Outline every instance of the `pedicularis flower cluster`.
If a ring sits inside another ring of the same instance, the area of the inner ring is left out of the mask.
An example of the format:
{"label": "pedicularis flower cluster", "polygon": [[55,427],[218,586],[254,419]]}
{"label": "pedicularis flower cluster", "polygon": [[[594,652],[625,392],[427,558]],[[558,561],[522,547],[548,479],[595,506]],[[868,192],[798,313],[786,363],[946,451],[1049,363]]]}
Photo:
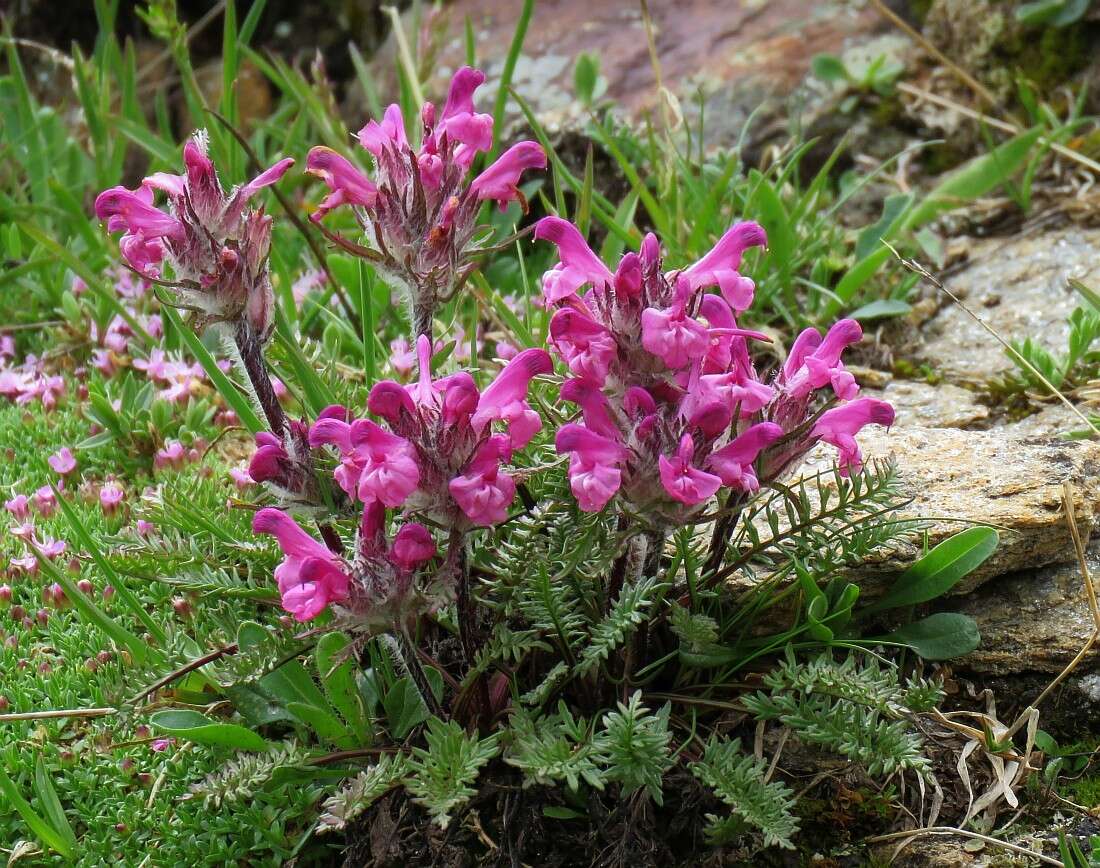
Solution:
{"label": "pedicularis flower cluster", "polygon": [[476,266],[475,257],[484,250],[478,239],[477,214],[483,201],[496,201],[501,207],[518,200],[526,211],[526,202],[517,184],[524,170],[546,168],[546,155],[537,143],[525,140],[514,145],[471,181],[467,178],[477,154],[491,150],[493,139],[493,118],[475,111],[474,93],[484,81],[484,73],[465,66],[454,75],[443,111],[428,102],[421,112],[421,147],[414,149],[408,139],[400,106],[390,104],[381,122],[371,121],[358,132],[358,143],[373,156],[376,168],[374,181],[359,171],[350,161],[328,147],[316,147],[308,154],[307,171],[321,178],[332,191],[312,217],[318,223],[329,211],[343,205],[351,205],[371,247],[357,247],[331,235],[348,249],[373,259],[381,273],[409,296],[415,335],[430,335],[433,315],[439,303],[448,300]]}
{"label": "pedicularis flower cluster", "polygon": [[[283,176],[293,161],[282,160],[243,187],[225,194],[199,134],[184,148],[185,175],[150,175],[136,191],[117,187],[100,195],[95,208],[110,230],[125,229],[120,245],[126,262],[147,278],[175,286],[206,322],[231,323],[246,372],[273,431],[259,434],[249,478],[266,483],[283,505],[258,510],[253,530],[276,536],[286,558],[275,572],[284,607],[301,621],[333,608],[340,617],[373,630],[403,628],[417,615],[457,597],[463,646],[470,655],[466,546],[470,532],[505,522],[518,490],[513,455],[531,443],[543,424],[526,399],[532,379],[553,372],[551,354],[537,347],[515,352],[484,391],[466,371],[435,378],[431,372],[433,314],[465,281],[488,242],[475,222],[483,201],[526,203],[517,185],[524,170],[546,167],[545,154],[534,142],[520,142],[472,180],[468,178],[476,156],[492,147],[492,118],[474,110],[473,94],[485,79],[481,72],[465,67],[455,74],[443,110],[424,105],[419,148],[410,143],[397,105],[359,130],[358,141],[374,158],[373,178],[331,148],[313,148],[306,169],[331,190],[312,218],[318,223],[337,206],[351,206],[369,247],[324,230],[333,243],[372,260],[381,274],[410,297],[418,376],[410,384],[380,381],[370,390],[365,417],[340,406],[327,407],[314,422],[287,420],[279,408],[261,352],[274,316],[267,264],[272,221],[261,210],[245,210],[250,197]],[[544,302],[552,311],[548,344],[569,372],[559,396],[579,411],[554,434],[557,451],[569,455],[569,484],[582,511],[610,510],[651,538],[697,518],[724,488],[730,509],[779,476],[820,440],[838,447],[842,471],[858,470],[862,460],[854,436],[867,423],[892,424],[894,410],[884,402],[861,396],[840,355],[863,336],[857,322],[842,319],[824,336],[810,328],[799,335],[781,368],[768,378],[759,374],[749,348],[768,336],[739,326],[736,319],[752,304],[755,285],[739,271],[745,250],[766,245],[764,229],[752,222],[736,223],[702,259],[685,269],[664,270],[659,241],[651,233],[612,270],[591,251],[575,225],[549,216],[536,225],[535,237],[556,244],[561,259],[542,279]],[[335,462],[336,512],[360,511],[359,527],[349,554],[331,526],[316,484],[316,459],[327,453]],[[323,544],[305,531],[287,511],[307,506],[318,516]],[[153,206],[154,190],[168,194],[168,213]],[[175,281],[161,280],[159,266],[168,261]]]}
{"label": "pedicularis flower cluster", "polygon": [[[842,471],[858,470],[862,459],[853,435],[867,423],[892,424],[894,411],[885,401],[857,397],[859,387],[840,361],[843,350],[863,337],[855,320],[838,321],[824,338],[813,328],[800,334],[779,374],[770,384],[760,378],[749,351],[749,341],[768,341],[765,335],[737,327],[736,317],[753,303],[754,282],[738,272],[745,250],[766,244],[764,229],[752,222],[735,223],[705,257],[685,269],[664,272],[657,237],[646,235],[639,252],[624,255],[614,273],[598,259],[572,224],[555,216],[539,221],[534,236],[557,244],[561,261],[543,276],[544,303],[556,309],[550,322],[550,343],[574,376],[563,384],[560,397],[579,406],[582,422],[565,424],[556,435],[557,450],[570,455],[569,475],[572,489],[582,510],[599,512],[615,497],[655,526],[685,524],[723,487],[748,495],[778,476],[820,439],[838,446]],[[845,403],[822,411],[823,405],[837,401]]]}

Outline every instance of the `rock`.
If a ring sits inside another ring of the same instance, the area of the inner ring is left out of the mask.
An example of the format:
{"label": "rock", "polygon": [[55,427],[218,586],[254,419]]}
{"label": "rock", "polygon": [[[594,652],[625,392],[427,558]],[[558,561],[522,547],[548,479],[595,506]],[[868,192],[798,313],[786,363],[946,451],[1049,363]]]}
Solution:
{"label": "rock", "polygon": [[[1021,235],[1006,239],[973,239],[970,248],[970,264],[947,280],[945,285],[1006,341],[1022,341],[1029,338],[1051,351],[1065,353],[1068,331],[1067,317],[1079,303],[1079,297],[1066,281],[1073,276],[1088,285],[1100,284],[1100,230],[1072,226],[1035,235]],[[923,326],[923,344],[916,351],[916,361],[931,364],[935,370],[954,382],[985,383],[1014,366],[1001,345],[961,308],[947,299],[936,316]]]}
{"label": "rock", "polygon": [[962,429],[980,426],[989,418],[989,408],[978,402],[977,397],[973,392],[948,383],[934,385],[919,381],[895,380],[880,389],[864,389],[862,394],[887,400],[894,406],[896,413],[896,425],[902,428],[918,427],[937,428],[957,428]]}
{"label": "rock", "polygon": [[[952,601],[951,609],[972,616],[977,623],[982,636],[981,646],[972,653],[951,663],[954,668],[999,676],[1031,672],[1058,673],[1076,656],[1093,631],[1094,623],[1079,565],[1073,562],[1001,577],[988,583],[961,601]],[[1075,675],[1084,682],[1079,685],[1083,692],[1100,694],[1100,678],[1090,672],[1100,658],[1100,646],[1096,646],[1080,663]],[[1100,540],[1088,547],[1086,560],[1091,575],[1100,580]]]}
{"label": "rock", "polygon": [[[706,99],[707,136],[732,145],[750,113],[767,99],[781,105],[803,79],[815,54],[822,52],[841,54],[850,44],[891,29],[872,8],[837,2],[819,3],[811,10],[797,0],[732,4],[723,0],[685,0],[676,4],[650,3],[663,84],[678,97],[686,112],[701,89]],[[637,0],[607,0],[598,4],[580,0],[537,3],[512,85],[532,106],[540,121],[552,129],[573,125],[587,115],[573,98],[573,67],[578,52],[597,54],[608,85],[606,94],[634,121],[657,108],[657,95],[643,18]],[[465,60],[461,23],[468,16],[477,39],[478,63],[487,73],[485,105],[496,86],[516,25],[517,5],[513,0],[457,0],[446,7],[452,38],[441,47],[434,78],[425,89],[432,95],[444,92],[449,74]],[[380,75],[391,74],[379,63]]]}
{"label": "rock", "polygon": [[[1085,429],[1086,425],[1080,418],[1062,403],[1058,402],[1045,405],[1036,413],[1018,420],[1001,425],[999,429],[1013,436],[1033,438],[1058,438],[1072,431]],[[1089,412],[1087,408],[1081,408],[1087,416]]]}
{"label": "rock", "polygon": [[[866,460],[895,458],[900,491],[914,499],[900,511],[898,518],[926,519],[927,540],[930,547],[974,523],[987,523],[1001,529],[1001,541],[996,553],[955,588],[955,593],[969,592],[992,577],[1029,568],[1070,561],[1074,556],[1061,504],[1063,482],[1068,480],[1073,487],[1075,508],[1082,535],[1088,537],[1098,517],[1097,504],[1100,493],[1100,444],[1087,441],[1062,441],[1010,437],[1001,432],[897,426],[889,432],[867,428],[859,437]],[[882,554],[880,561],[861,567],[859,572],[870,580],[876,574],[901,570],[920,556],[920,535]],[[806,476],[827,469],[835,459],[834,449],[818,446],[797,473]]]}

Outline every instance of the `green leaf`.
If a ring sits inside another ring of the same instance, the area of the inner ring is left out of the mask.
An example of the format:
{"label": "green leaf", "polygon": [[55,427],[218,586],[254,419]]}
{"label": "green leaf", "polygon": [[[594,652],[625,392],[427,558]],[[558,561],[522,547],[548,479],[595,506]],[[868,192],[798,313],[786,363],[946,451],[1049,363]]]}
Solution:
{"label": "green leaf", "polygon": [[852,318],[864,322],[906,315],[912,310],[911,304],[898,299],[880,299],[862,306],[848,315]]}
{"label": "green leaf", "polygon": [[922,603],[944,595],[962,579],[989,558],[999,544],[999,534],[995,529],[987,527],[974,527],[963,531],[943,541],[906,570],[884,595],[864,610],[865,614]]}
{"label": "green leaf", "polygon": [[883,204],[883,213],[879,220],[862,230],[858,238],[855,249],[855,258],[860,260],[871,254],[879,245],[881,239],[891,237],[915,200],[915,193],[888,195]]}
{"label": "green leaf", "polygon": [[339,721],[329,710],[301,702],[288,702],[287,707],[288,711],[312,730],[321,740],[329,742],[342,749],[350,749],[358,746],[359,742],[346,726]]}
{"label": "green leaf", "polygon": [[387,693],[383,701],[383,707],[386,713],[391,736],[396,740],[401,740],[414,728],[429,717],[429,711],[425,702],[416,687],[408,677],[397,680]]}
{"label": "green leaf", "polygon": [[1066,5],[1066,0],[1035,0],[1035,2],[1022,3],[1015,11],[1016,20],[1022,24],[1029,26],[1039,25],[1048,22],[1061,12]]}
{"label": "green leaf", "polygon": [[59,853],[65,858],[71,860],[75,854],[75,846],[71,846],[63,833],[53,828],[46,820],[41,817],[23,797],[18,788],[2,766],[0,766],[0,792],[7,804],[15,809],[40,842]]}
{"label": "green leaf", "polygon": [[577,57],[574,68],[574,92],[579,102],[583,105],[588,106],[594,101],[600,66],[598,56],[588,52],[582,52]]}
{"label": "green leaf", "polygon": [[845,274],[838,283],[834,291],[835,298],[831,298],[826,307],[825,313],[826,317],[834,316],[839,312],[843,305],[850,301],[864,284],[874,276],[882,265],[889,259],[892,254],[888,247],[882,246],[863,259],[856,262]]}
{"label": "green leaf", "polygon": [[77,838],[49,779],[42,756],[38,755],[35,770],[35,788],[39,801],[46,813],[52,828],[62,836],[71,849],[77,847]]}
{"label": "green leaf", "polygon": [[811,69],[814,76],[826,82],[847,81],[849,76],[846,66],[840,58],[831,54],[823,53],[814,56],[811,61]]}
{"label": "green leaf", "polygon": [[914,230],[943,213],[985,195],[1008,180],[1023,164],[1043,133],[1041,127],[1035,127],[1006,141],[989,152],[970,161],[943,180],[914,208],[910,211],[902,228]]}
{"label": "green leaf", "polygon": [[161,310],[187,345],[189,350],[201,364],[208,377],[225,400],[237,414],[242,424],[253,434],[266,430],[266,426],[255,413],[249,401],[218,367],[213,357],[195,333],[182,322],[177,312],[169,306],[162,305]]}
{"label": "green leaf", "polygon": [[967,654],[977,648],[980,642],[980,634],[976,623],[968,616],[958,613],[937,613],[921,620],[904,626],[883,637],[884,641],[893,642],[909,647],[926,660],[943,660]]}
{"label": "green leaf", "polygon": [[354,655],[347,655],[341,662],[337,662],[351,641],[344,633],[334,632],[325,635],[319,640],[315,649],[315,660],[320,680],[330,703],[358,735],[362,744],[370,740],[371,729],[355,679]]}
{"label": "green leaf", "polygon": [[230,747],[242,750],[255,751],[265,751],[272,745],[255,732],[239,725],[214,721],[198,712],[184,709],[171,709],[154,713],[150,718],[150,724],[156,729],[199,744]]}

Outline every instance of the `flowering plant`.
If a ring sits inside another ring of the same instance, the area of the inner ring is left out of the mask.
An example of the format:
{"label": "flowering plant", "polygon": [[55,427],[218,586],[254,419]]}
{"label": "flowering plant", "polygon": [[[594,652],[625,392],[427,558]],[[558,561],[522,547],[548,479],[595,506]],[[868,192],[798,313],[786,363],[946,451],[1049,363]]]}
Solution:
{"label": "flowering plant", "polygon": [[[473,793],[469,786],[497,756],[533,783],[661,803],[668,771],[679,761],[672,735],[684,736],[683,764],[733,816],[711,822],[712,836],[743,820],[772,844],[788,846],[797,827],[788,791],[723,735],[730,722],[708,716],[709,740],[689,749],[695,732],[650,701],[725,687],[731,674],[791,643],[857,642],[851,626],[859,589],[836,576],[839,567],[886,543],[895,532],[856,533],[863,515],[888,513],[898,502],[888,466],[866,466],[856,437],[867,425],[891,426],[895,412],[887,402],[864,395],[841,357],[864,337],[852,318],[800,332],[785,353],[776,334],[749,326],[757,289],[744,264],[746,251],[767,248],[766,231],[754,221],[734,222],[698,260],[686,265],[653,234],[633,235],[636,247],[607,264],[590,248],[578,224],[554,213],[532,222],[534,255],[556,250],[537,299],[498,299],[512,317],[541,317],[546,345],[524,347],[513,329],[488,359],[489,332],[480,316],[461,352],[436,335],[448,307],[487,255],[503,248],[479,216],[490,204],[529,206],[519,186],[524,174],[548,163],[540,145],[520,141],[476,173],[478,156],[493,150],[493,120],[473,105],[483,74],[467,66],[455,72],[442,110],[426,103],[412,132],[395,104],[355,137],[374,165],[367,173],[333,147],[313,147],[304,168],[329,188],[311,218],[339,255],[350,254],[410,302],[409,332],[392,338],[391,379],[377,379],[375,366],[303,372],[308,355],[293,357],[302,383],[278,383],[265,350],[278,304],[267,265],[273,221],[250,199],[285,176],[293,162],[286,158],[230,194],[224,191],[200,134],[184,147],[184,175],[150,175],[137,190],[105,190],[95,204],[132,270],[194,310],[193,326],[222,332],[265,422],[246,465],[232,469],[237,508],[252,510],[244,551],[261,552],[295,642],[316,642],[317,675],[333,708],[306,709],[299,694],[285,700],[284,718],[304,724],[345,751],[384,740],[387,754],[327,801],[321,826],[337,829],[398,783],[443,826]],[[133,366],[181,400],[202,372],[156,348]],[[836,450],[833,472],[802,480],[797,471],[818,443]],[[283,288],[288,303],[305,305],[327,274],[322,268]],[[177,472],[191,455],[175,440],[156,453],[157,472]],[[802,593],[791,627],[763,619],[761,612]],[[116,516],[126,492],[112,481],[98,493],[103,513]],[[262,660],[271,648],[243,627],[235,647]],[[337,208],[350,212],[362,237],[347,237],[328,225]],[[50,464],[59,475],[73,474],[72,456],[58,453]],[[255,681],[276,697],[286,683],[265,673]],[[922,703],[936,691],[921,682],[903,700]],[[896,767],[921,775],[924,766],[906,753]],[[752,588],[740,595],[725,584],[736,573]],[[24,497],[7,507],[21,521],[30,506]],[[154,206],[154,191],[167,194],[168,212]],[[373,360],[374,335],[366,334],[363,352]],[[120,325],[106,336],[115,343],[126,338]],[[758,697],[759,720],[772,709]]]}

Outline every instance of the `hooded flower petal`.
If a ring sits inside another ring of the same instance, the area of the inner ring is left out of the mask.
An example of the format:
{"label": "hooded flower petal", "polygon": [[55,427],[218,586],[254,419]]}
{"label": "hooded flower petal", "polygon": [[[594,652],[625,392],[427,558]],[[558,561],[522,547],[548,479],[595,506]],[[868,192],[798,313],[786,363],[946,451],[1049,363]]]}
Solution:
{"label": "hooded flower petal", "polygon": [[597,287],[613,283],[614,275],[589,247],[577,228],[571,223],[559,217],[549,216],[540,220],[536,225],[534,235],[536,239],[548,240],[557,245],[561,262],[558,267],[544,275],[543,284],[544,293],[548,302],[556,302],[573,294],[587,282]]}
{"label": "hooded flower petal", "polygon": [[842,473],[857,472],[862,468],[862,456],[854,435],[867,424],[878,424],[888,427],[893,424],[895,416],[893,407],[887,402],[872,398],[861,398],[827,411],[818,419],[810,433],[811,437],[822,440],[836,447],[840,453],[839,458]]}
{"label": "hooded flower petal", "polygon": [[530,382],[533,377],[552,372],[553,366],[549,355],[545,350],[532,348],[524,350],[508,363],[481,395],[471,421],[474,430],[479,433],[494,420],[504,420],[508,425],[509,444],[511,448],[523,448],[541,428],[541,418],[525,401]]}
{"label": "hooded flower petal", "polygon": [[333,192],[326,198],[312,216],[313,220],[318,220],[331,210],[341,205],[348,204],[372,207],[377,199],[378,189],[373,183],[345,158],[328,147],[319,146],[312,149],[308,154],[306,171],[320,178]]}
{"label": "hooded flower petal", "polygon": [[362,471],[358,483],[357,494],[362,501],[378,500],[388,507],[395,508],[403,504],[419,483],[420,471],[415,449],[403,438],[388,432],[369,419],[360,419],[351,424],[351,439],[354,451],[361,461]]}
{"label": "hooded flower petal", "polygon": [[617,464],[625,459],[627,452],[621,444],[614,440],[596,433],[583,426],[568,422],[559,431],[554,442],[558,453],[571,453],[569,471],[570,487],[581,509],[587,512],[600,512],[619,489],[623,475]]}
{"label": "hooded flower petal", "polygon": [[342,560],[310,536],[287,514],[275,508],[265,508],[256,513],[253,523],[253,532],[275,535],[285,556],[283,563],[275,569],[275,577],[282,595],[284,607],[299,620],[307,620],[314,617],[332,601],[342,599],[347,594],[347,578]]}
{"label": "hooded flower petal", "polygon": [[492,199],[503,209],[510,201],[522,200],[522,195],[518,188],[519,178],[526,169],[543,169],[547,166],[545,152],[537,143],[530,141],[523,141],[514,145],[506,151],[491,165],[487,168],[472,182],[470,190],[480,200]]}
{"label": "hooded flower petal", "polygon": [[617,355],[617,348],[614,338],[609,330],[575,308],[565,307],[555,313],[550,322],[550,341],[572,372],[578,376],[588,379],[602,386]]}
{"label": "hooded flower petal", "polygon": [[759,489],[759,483],[752,465],[761,451],[783,436],[783,428],[775,423],[765,422],[752,426],[725,446],[709,455],[708,465],[720,478],[725,486],[747,492],[753,492]]}
{"label": "hooded flower petal", "polygon": [[745,250],[754,246],[765,246],[767,242],[765,230],[758,223],[747,221],[734,224],[704,257],[681,273],[690,281],[693,290],[718,284],[726,301],[738,312],[747,308],[752,300],[751,288],[747,287],[738,271]]}
{"label": "hooded flower petal", "polygon": [[382,122],[371,120],[358,132],[358,139],[361,145],[376,157],[380,157],[384,148],[389,145],[400,151],[408,148],[409,144],[406,135],[403,115],[399,104],[391,104],[385,111]]}
{"label": "hooded flower petal", "polygon": [[390,553],[392,561],[404,570],[414,570],[434,557],[437,552],[437,547],[428,529],[419,523],[406,523],[398,530],[394,537]]}

